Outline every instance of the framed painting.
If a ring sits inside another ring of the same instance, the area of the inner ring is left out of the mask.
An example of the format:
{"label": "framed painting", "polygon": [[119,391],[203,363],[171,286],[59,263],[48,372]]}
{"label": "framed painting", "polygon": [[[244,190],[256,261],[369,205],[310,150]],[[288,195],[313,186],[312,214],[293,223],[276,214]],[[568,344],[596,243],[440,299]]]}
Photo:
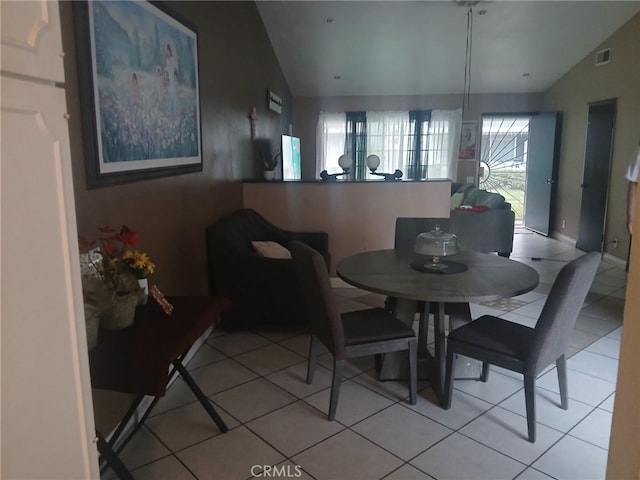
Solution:
{"label": "framed painting", "polygon": [[202,146],[201,137],[197,31],[195,27],[159,2],[105,1],[94,0],[89,2],[74,2],[74,18],[77,49],[80,96],[88,187],[91,188],[166,176],[202,171]]}
{"label": "framed painting", "polygon": [[476,160],[477,142],[477,122],[473,121],[468,122],[462,122],[460,146],[459,147],[458,159],[471,160]]}

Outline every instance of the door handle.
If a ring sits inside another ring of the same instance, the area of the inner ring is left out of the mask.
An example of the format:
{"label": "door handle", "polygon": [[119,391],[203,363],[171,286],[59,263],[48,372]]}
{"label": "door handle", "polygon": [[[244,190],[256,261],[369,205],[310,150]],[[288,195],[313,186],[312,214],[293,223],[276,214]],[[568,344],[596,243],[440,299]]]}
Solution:
{"label": "door handle", "polygon": [[588,184],[581,184],[580,187],[582,188],[586,188],[591,186]]}

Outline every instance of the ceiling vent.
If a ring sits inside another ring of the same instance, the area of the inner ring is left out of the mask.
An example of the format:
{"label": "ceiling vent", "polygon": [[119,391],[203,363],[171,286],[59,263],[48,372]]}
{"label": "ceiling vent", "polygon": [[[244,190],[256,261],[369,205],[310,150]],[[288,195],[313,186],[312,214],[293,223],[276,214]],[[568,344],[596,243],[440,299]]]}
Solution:
{"label": "ceiling vent", "polygon": [[596,56],[595,63],[596,66],[601,66],[609,63],[611,58],[611,50],[612,49],[609,48],[596,52]]}

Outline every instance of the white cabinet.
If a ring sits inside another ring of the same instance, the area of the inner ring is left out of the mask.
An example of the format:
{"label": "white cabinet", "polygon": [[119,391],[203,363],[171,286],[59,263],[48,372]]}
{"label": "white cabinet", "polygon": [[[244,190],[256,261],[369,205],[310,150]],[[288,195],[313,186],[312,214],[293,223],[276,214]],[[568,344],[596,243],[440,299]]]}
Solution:
{"label": "white cabinet", "polygon": [[0,5],[0,17],[1,21],[0,38],[2,46],[2,70],[64,83],[63,54],[60,27],[59,8],[57,2],[40,0],[36,1],[11,1],[1,0]]}
{"label": "white cabinet", "polygon": [[0,188],[1,197],[0,280],[2,298],[0,303],[2,384],[0,402],[2,414],[1,478],[98,478],[92,407],[77,244],[77,236],[65,96],[58,10],[57,2],[0,2],[2,27],[2,64],[0,108],[1,116]]}

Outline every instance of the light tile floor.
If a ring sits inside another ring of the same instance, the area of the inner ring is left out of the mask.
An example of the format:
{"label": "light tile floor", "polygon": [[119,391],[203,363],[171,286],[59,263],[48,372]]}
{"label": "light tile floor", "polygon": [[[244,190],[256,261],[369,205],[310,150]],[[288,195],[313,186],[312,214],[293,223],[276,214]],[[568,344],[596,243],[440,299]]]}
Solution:
{"label": "light tile floor", "polygon": [[[623,265],[605,261],[602,265],[577,322],[568,358],[570,410],[560,410],[556,370],[550,366],[537,380],[538,441],[531,445],[526,439],[526,421],[522,377],[495,367],[487,384],[472,379],[456,381],[452,408],[446,411],[437,406],[428,382],[419,382],[419,397],[416,406],[407,405],[407,386],[402,382],[377,382],[371,359],[355,359],[346,369],[335,422],[326,421],[330,383],[331,358],[325,353],[312,386],[304,383],[308,337],[297,331],[214,332],[188,366],[231,430],[221,435],[180,380],[176,381],[151,417],[121,456],[137,479],[209,479],[294,478],[324,480],[412,479],[604,479],[614,397],[626,279]],[[518,229],[512,258],[531,265],[540,273],[541,283],[535,291],[507,301],[471,305],[473,317],[488,313],[533,327],[557,272],[569,260],[582,254],[570,245]],[[384,298],[353,288],[335,288],[342,312],[381,305]],[[479,370],[475,362],[460,357],[458,371],[475,377]],[[114,478],[110,470],[103,477]]]}

